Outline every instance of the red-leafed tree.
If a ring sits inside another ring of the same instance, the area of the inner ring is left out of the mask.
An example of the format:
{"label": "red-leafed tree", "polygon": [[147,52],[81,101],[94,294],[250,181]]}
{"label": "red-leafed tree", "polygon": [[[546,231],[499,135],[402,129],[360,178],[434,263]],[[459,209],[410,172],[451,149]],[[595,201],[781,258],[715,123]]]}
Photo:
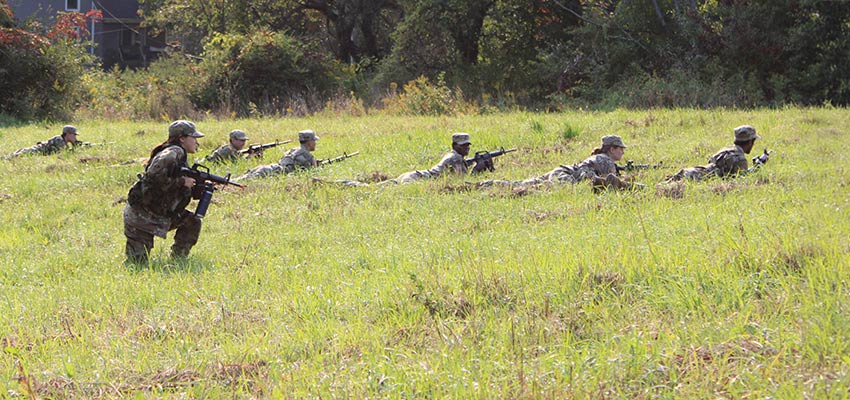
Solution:
{"label": "red-leafed tree", "polygon": [[0,93],[14,93],[14,96],[0,96],[0,112],[20,119],[45,118],[52,119],[68,119],[80,100],[85,94],[80,80],[86,66],[93,61],[86,50],[88,44],[79,39],[88,36],[87,21],[91,18],[100,18],[99,11],[91,12],[85,15],[78,13],[62,13],[57,19],[56,23],[45,32],[35,31],[18,25],[6,0],[0,0]]}

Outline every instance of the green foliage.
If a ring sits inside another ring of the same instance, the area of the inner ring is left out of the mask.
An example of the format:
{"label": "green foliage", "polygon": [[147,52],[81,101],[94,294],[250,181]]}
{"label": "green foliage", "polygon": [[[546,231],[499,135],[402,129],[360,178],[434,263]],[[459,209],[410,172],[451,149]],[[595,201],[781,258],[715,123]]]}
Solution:
{"label": "green foliage", "polygon": [[579,136],[581,132],[571,124],[566,121],[562,126],[560,133],[561,138],[566,141],[571,140]]}
{"label": "green foliage", "polygon": [[59,17],[55,25],[47,32],[29,31],[15,25],[11,11],[3,1],[0,5],[0,85],[0,93],[5,93],[0,99],[0,113],[11,114],[21,119],[70,119],[84,90],[79,78],[83,74],[85,66],[93,61],[86,48],[75,36],[77,31],[73,28],[85,29],[85,17],[77,13],[68,13]]}
{"label": "green foliage", "polygon": [[201,83],[193,99],[200,107],[208,109],[229,108],[237,115],[246,115],[253,109],[265,114],[284,114],[297,107],[315,111],[323,105],[323,97],[334,92],[334,83],[341,79],[346,70],[339,67],[335,61],[321,54],[306,50],[301,44],[285,34],[259,31],[250,35],[230,34],[214,35],[205,47],[205,57],[200,65]]}
{"label": "green foliage", "polygon": [[427,77],[422,76],[404,85],[402,92],[398,93],[393,89],[389,95],[383,99],[384,106],[387,113],[395,115],[454,115],[468,113],[474,113],[476,109],[475,105],[465,101],[461,89],[452,90],[442,81],[442,75],[439,75],[436,82],[432,83]]}
{"label": "green foliage", "polygon": [[182,54],[178,53],[170,56],[162,57],[155,61],[146,69],[134,70],[121,70],[116,68],[111,71],[90,70],[84,75],[83,82],[87,90],[86,101],[77,112],[88,118],[95,118],[129,120],[156,120],[167,121],[199,114],[191,99],[191,95],[197,84],[198,67]]}

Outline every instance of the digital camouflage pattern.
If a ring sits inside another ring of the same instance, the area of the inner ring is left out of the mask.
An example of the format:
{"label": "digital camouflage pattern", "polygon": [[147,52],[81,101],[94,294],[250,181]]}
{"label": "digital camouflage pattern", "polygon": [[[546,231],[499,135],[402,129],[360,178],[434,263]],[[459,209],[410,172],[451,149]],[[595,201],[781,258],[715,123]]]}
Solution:
{"label": "digital camouflage pattern", "polygon": [[231,144],[226,144],[219,147],[206,157],[204,161],[212,163],[234,162],[238,160],[240,156],[239,150],[238,150]]}
{"label": "digital camouflage pattern", "polygon": [[695,181],[699,181],[713,177],[726,177],[745,173],[748,169],[748,163],[746,155],[740,146],[735,145],[728,147],[722,149],[710,157],[709,164],[683,169],[668,178],[667,181],[677,181],[685,179]]}
{"label": "digital camouflage pattern", "polygon": [[278,163],[284,168],[285,173],[289,174],[293,172],[297,169],[309,169],[315,167],[317,164],[317,160],[307,148],[303,145],[299,147],[294,148],[286,152]]}
{"label": "digital camouflage pattern", "polygon": [[250,170],[244,174],[237,177],[232,180],[234,181],[241,181],[250,179],[266,177],[279,174],[285,173],[284,167],[277,163],[273,163],[275,164],[263,165],[254,168]]}
{"label": "digital camouflage pattern", "polygon": [[548,183],[560,183],[558,184],[576,183],[585,180],[592,180],[596,178],[604,178],[611,174],[617,175],[616,164],[607,154],[597,154],[589,157],[579,163],[569,166],[562,165],[541,176],[520,181],[492,180],[481,182],[479,186],[490,186],[496,184],[510,186],[527,186]]}
{"label": "digital camouflage pattern", "polygon": [[67,148],[67,144],[61,135],[57,135],[44,142],[40,142],[33,146],[20,149],[4,157],[4,158],[8,159],[17,157],[28,154],[36,154],[47,155],[56,153]]}
{"label": "digital camouflage pattern", "polygon": [[165,238],[168,231],[177,229],[172,251],[175,256],[186,256],[197,242],[202,222],[185,208],[191,200],[191,189],[183,186],[183,178],[177,172],[182,167],[188,167],[186,152],[182,147],[174,145],[166,148],[154,156],[146,168],[145,172],[129,192],[127,205],[124,210],[124,229],[127,240],[125,251],[129,260],[138,261],[146,261],[153,244],[154,236]]}
{"label": "digital camouflage pattern", "polygon": [[310,151],[303,146],[292,149],[286,152],[278,163],[255,167],[244,174],[235,178],[234,181],[240,181],[250,179],[266,177],[281,174],[288,174],[300,169],[309,169],[317,166],[317,161]]}
{"label": "digital camouflage pattern", "polygon": [[409,183],[419,179],[430,179],[435,178],[441,175],[445,172],[453,173],[459,175],[464,175],[468,173],[468,169],[462,155],[453,149],[443,157],[438,163],[428,170],[420,170],[408,172],[401,175],[397,178],[386,182],[405,183]]}

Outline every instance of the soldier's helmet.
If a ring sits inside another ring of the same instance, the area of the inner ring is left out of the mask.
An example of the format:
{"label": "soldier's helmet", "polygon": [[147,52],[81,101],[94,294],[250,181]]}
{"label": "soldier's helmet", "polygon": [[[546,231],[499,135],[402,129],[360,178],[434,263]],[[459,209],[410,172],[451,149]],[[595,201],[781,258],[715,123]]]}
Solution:
{"label": "soldier's helmet", "polygon": [[65,125],[64,127],[63,125],[62,133],[63,135],[68,134],[79,134],[77,128],[71,125]]}

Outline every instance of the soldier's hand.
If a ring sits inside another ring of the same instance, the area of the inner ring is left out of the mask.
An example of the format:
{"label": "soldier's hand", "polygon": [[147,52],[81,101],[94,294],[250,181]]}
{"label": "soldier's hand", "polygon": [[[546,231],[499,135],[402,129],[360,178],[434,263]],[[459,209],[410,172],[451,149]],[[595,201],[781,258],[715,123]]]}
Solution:
{"label": "soldier's hand", "polygon": [[183,186],[188,188],[192,188],[195,184],[195,179],[193,178],[184,176],[183,178],[182,176],[183,182]]}

